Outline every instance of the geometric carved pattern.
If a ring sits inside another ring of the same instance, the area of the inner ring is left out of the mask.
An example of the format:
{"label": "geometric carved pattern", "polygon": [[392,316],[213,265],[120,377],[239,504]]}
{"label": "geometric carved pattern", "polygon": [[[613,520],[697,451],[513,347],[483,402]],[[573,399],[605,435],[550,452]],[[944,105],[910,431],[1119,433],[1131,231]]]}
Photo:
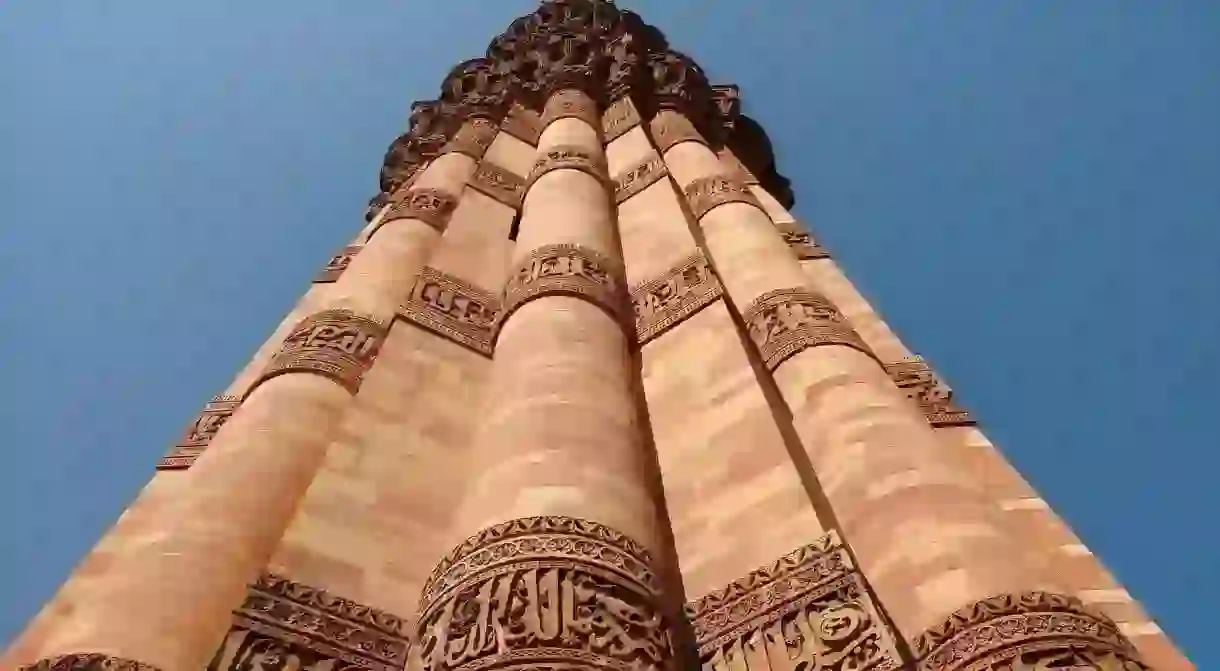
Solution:
{"label": "geometric carved pattern", "polygon": [[825,298],[805,288],[773,290],[758,297],[742,314],[743,320],[769,371],[773,371],[785,360],[803,350],[823,345],[842,345],[854,348],[872,356],[872,352],[839,311]]}
{"label": "geometric carved pattern", "polygon": [[271,574],[264,574],[250,589],[242,606],[234,612],[234,624],[206,671],[345,671],[349,670],[400,671],[405,667],[407,656],[407,623],[401,618],[330,594],[324,591]]}
{"label": "geometric carved pattern", "polygon": [[696,179],[685,187],[684,191],[695,219],[700,220],[709,212],[715,208],[728,203],[745,203],[761,209],[761,204],[748,185],[729,175],[720,174]]}
{"label": "geometric carved pattern", "polygon": [[927,418],[933,427],[974,425],[975,421],[969,412],[957,406],[953,401],[953,391],[941,381],[921,357],[913,356],[898,362],[885,365],[885,369],[898,387],[904,390],[911,399],[915,401]]}
{"label": "geometric carved pattern", "polygon": [[327,283],[336,281],[339,277],[346,269],[355,255],[362,249],[362,245],[352,245],[346,247],[339,253],[332,257],[323,270],[313,281],[316,283]]}
{"label": "geometric carved pattern", "polygon": [[400,219],[414,219],[422,222],[441,233],[445,230],[449,217],[455,208],[458,201],[453,196],[439,189],[423,188],[412,188],[395,197],[395,201],[377,227],[370,231],[369,236],[370,240],[379,228],[390,221]]}
{"label": "geometric carved pattern", "polygon": [[569,169],[581,171],[593,177],[604,184],[608,182],[606,162],[605,155],[599,152],[595,154],[582,147],[574,145],[556,145],[542,151],[542,155],[537,159],[526,181],[526,191],[544,175],[554,170]]}
{"label": "geometric carved pattern", "polygon": [[531,669],[561,670],[602,669],[617,671],[659,671],[670,667],[672,657],[669,633],[660,610],[660,590],[648,553],[634,540],[601,524],[581,519],[552,516],[510,520],[470,537],[441,561],[425,584],[417,625],[424,671],[522,670]]}
{"label": "geometric carved pattern", "polygon": [[78,653],[57,656],[20,667],[19,671],[159,671],[155,667],[136,661],[118,658],[96,653]]}
{"label": "geometric carved pattern", "polygon": [[641,192],[667,175],[668,171],[666,165],[660,155],[654,152],[645,157],[640,164],[614,178],[615,188],[615,204],[620,204]]}
{"label": "geometric carved pattern", "polygon": [[483,160],[478,166],[469,183],[478,191],[516,210],[520,210],[525,184],[523,179],[514,173],[489,161]]}
{"label": "geometric carved pattern", "polygon": [[410,296],[400,309],[400,314],[409,321],[487,356],[491,355],[494,329],[500,310],[500,298],[489,292],[430,267],[423,267]]}
{"label": "geometric carved pattern", "polygon": [[305,318],[293,328],[270,363],[248,392],[247,396],[260,384],[270,378],[290,372],[305,372],[319,374],[330,378],[354,395],[358,390],[364,374],[372,365],[388,329],[388,325],[344,309],[333,309],[323,311]]}
{"label": "geometric carved pattern", "polygon": [[641,120],[637,110],[630,97],[624,96],[616,101],[607,108],[602,119],[602,124],[604,143],[608,144],[640,124]]}
{"label": "geometric carved pattern", "polygon": [[653,280],[637,285],[630,290],[635,313],[638,345],[643,345],[715,301],[722,293],[721,285],[707,260],[700,251],[695,253],[663,275]]}
{"label": "geometric carved pattern", "polygon": [[634,325],[627,321],[623,271],[619,264],[591,249],[570,243],[545,245],[533,250],[510,276],[506,284],[505,295],[500,321],[501,325],[522,305],[536,298],[548,295],[565,295],[585,300],[601,308],[622,324],[634,330]]}
{"label": "geometric carved pattern", "polygon": [[899,668],[900,660],[894,645],[894,637],[880,617],[859,575],[834,531],[813,542],[686,606],[705,671],[885,671]]}
{"label": "geometric carved pattern", "polygon": [[958,610],[943,623],[919,635],[914,642],[919,671],[1028,671],[1057,669],[1087,671],[1142,671],[1150,668],[1139,661],[1138,654],[1109,618],[1087,607],[1076,598],[1051,593],[1034,591],[1018,594],[1005,594],[980,601]]}
{"label": "geometric carved pattern", "polygon": [[774,225],[791,249],[796,255],[799,260],[805,260],[829,258],[829,252],[818,243],[812,240],[811,235],[799,224],[795,222],[779,222]]}
{"label": "geometric carved pattern", "polygon": [[536,147],[542,128],[541,118],[538,113],[518,104],[513,106],[505,119],[502,128],[505,132],[522,141]]}
{"label": "geometric carved pattern", "polygon": [[235,411],[242,401],[237,396],[216,396],[206,404],[204,409],[186,430],[183,437],[170,453],[161,458],[157,466],[157,470],[169,470],[189,468],[207,446],[218,431]]}
{"label": "geometric carved pattern", "polygon": [[597,104],[581,91],[574,89],[561,89],[551,95],[545,104],[540,124],[544,129],[555,121],[565,118],[575,118],[581,120],[591,127],[600,130],[601,126],[601,117],[597,108]]}

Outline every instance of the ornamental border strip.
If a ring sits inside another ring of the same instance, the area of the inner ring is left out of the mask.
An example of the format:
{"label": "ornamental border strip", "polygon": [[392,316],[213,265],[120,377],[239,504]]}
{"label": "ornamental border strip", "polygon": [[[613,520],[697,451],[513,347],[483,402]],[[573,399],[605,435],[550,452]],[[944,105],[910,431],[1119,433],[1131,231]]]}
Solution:
{"label": "ornamental border strip", "polygon": [[953,391],[921,356],[914,355],[898,361],[885,364],[884,368],[891,379],[920,409],[927,419],[930,425],[936,428],[964,426],[974,426],[978,423],[969,411],[960,407],[955,403]]}
{"label": "ornamental border strip", "polygon": [[[645,345],[713,303],[723,295],[723,288],[710,263],[701,251],[696,251],[657,278],[637,284],[630,291],[636,318],[636,336],[639,347]],[[658,309],[650,309],[646,304],[650,295],[663,287],[673,292],[663,300],[674,300]],[[696,270],[697,280],[689,276],[690,270]]]}
{"label": "ornamental border strip", "polygon": [[661,156],[654,151],[645,156],[640,162],[628,170],[620,173],[613,178],[615,203],[620,206],[627,201],[669,175],[668,167]]}
{"label": "ornamental border strip", "polygon": [[[237,410],[243,399],[236,395],[218,395],[210,399],[192,422],[184,429],[183,436],[169,453],[159,459],[155,470],[180,470],[190,468],[200,455],[205,451],[217,432]],[[212,418],[216,418],[214,422],[209,422],[201,428],[201,423]]]}
{"label": "ornamental border strip", "polygon": [[[846,346],[858,350],[876,360],[876,356],[833,303],[820,294],[805,287],[791,287],[769,291],[754,299],[741,314],[751,340],[762,358],[768,371],[774,371],[789,358],[804,350],[826,345]],[[802,308],[800,315],[795,308]]]}
{"label": "ornamental border strip", "polygon": [[[498,296],[487,290],[431,267],[425,266],[420,272],[408,298],[399,308],[398,316],[436,335],[446,338],[483,356],[490,357],[493,351],[492,344],[501,309],[501,301]],[[465,299],[468,305],[473,304],[491,313],[490,320],[485,327],[474,321],[452,314],[453,306],[447,311],[442,311],[438,305],[431,303],[424,294],[430,283],[439,287],[439,292],[449,291],[454,295],[449,301],[454,304],[460,299]]]}
{"label": "ornamental border strip", "polygon": [[[515,266],[506,283],[500,318],[496,328],[496,338],[511,315],[524,305],[542,297],[556,295],[573,297],[587,302],[601,309],[622,326],[630,341],[634,342],[635,324],[630,321],[628,303],[629,297],[624,288],[624,271],[621,263],[588,247],[571,243],[545,244],[534,249]],[[566,259],[566,265],[550,262]],[[579,260],[579,267],[573,268],[573,260]],[[550,275],[542,272],[558,270]],[[600,276],[601,281],[590,276]]]}
{"label": "ornamental border strip", "polygon": [[363,248],[363,244],[352,244],[346,246],[331,258],[323,269],[313,280],[313,283],[332,283],[337,281],[350,264],[353,259]]}
{"label": "ornamental border strip", "polygon": [[[364,376],[371,368],[388,334],[390,324],[344,309],[328,309],[306,316],[298,322],[284,339],[276,353],[244,394],[243,399],[248,397],[265,381],[285,374],[304,373],[320,375],[332,380],[354,396],[358,392]],[[339,342],[331,339],[345,333]]]}
{"label": "ornamental border strip", "polygon": [[489,160],[484,159],[479,164],[468,182],[475,190],[517,211],[521,211],[525,188],[525,180],[514,172]]}

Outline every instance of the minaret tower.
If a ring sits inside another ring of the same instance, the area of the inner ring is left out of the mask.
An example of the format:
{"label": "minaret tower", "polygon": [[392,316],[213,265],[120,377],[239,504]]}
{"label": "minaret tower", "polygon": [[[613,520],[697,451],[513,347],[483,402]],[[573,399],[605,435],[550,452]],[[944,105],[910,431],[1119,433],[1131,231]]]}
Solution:
{"label": "minaret tower", "polygon": [[658,30],[607,0],[548,0],[492,41],[485,56],[459,64],[444,78],[439,99],[414,104],[409,131],[391,143],[363,230],[328,263],[284,322],[228,387],[206,405],[133,503],[7,652],[2,669],[144,671],[526,671],[864,671],[1181,670],[1193,668],[1137,604],[996,450],[934,372],[889,330],[791,211],[793,196],[759,124],[742,115],[737,87],[711,85],[695,61],[671,48]]}

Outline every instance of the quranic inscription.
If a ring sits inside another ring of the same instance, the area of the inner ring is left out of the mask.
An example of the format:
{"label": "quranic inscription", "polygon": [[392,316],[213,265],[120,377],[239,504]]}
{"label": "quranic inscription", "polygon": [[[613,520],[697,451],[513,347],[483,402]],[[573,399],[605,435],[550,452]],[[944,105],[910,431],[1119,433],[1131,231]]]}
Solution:
{"label": "quranic inscription", "polygon": [[406,666],[408,643],[407,624],[403,618],[342,598],[319,589],[272,574],[265,574],[250,588],[243,604],[235,611],[233,625],[206,669],[210,671],[400,671]]}
{"label": "quranic inscription", "polygon": [[691,621],[704,671],[887,671],[900,668],[894,634],[881,619],[863,580],[834,531],[823,537],[686,606],[687,617]]}
{"label": "quranic inscription", "polygon": [[489,120],[478,118],[474,118],[465,122],[462,127],[454,136],[441,150],[441,154],[453,152],[465,154],[477,161],[481,159],[494,140],[498,132],[497,126]]}
{"label": "quranic inscription", "polygon": [[627,295],[624,289],[622,268],[619,264],[592,249],[569,243],[542,246],[533,250],[509,278],[506,285],[503,314],[500,321],[501,326],[513,312],[529,301],[548,295],[567,295],[591,302],[625,325]]}
{"label": "quranic inscription", "polygon": [[633,102],[629,96],[623,96],[610,105],[602,116],[602,127],[604,142],[608,144],[640,124],[641,120],[638,112]]}
{"label": "quranic inscription", "polygon": [[471,186],[480,192],[516,210],[520,210],[525,184],[524,180],[509,170],[484,159],[478,166],[470,181]]}
{"label": "quranic inscription", "polygon": [[914,356],[895,363],[885,364],[886,370],[897,386],[905,392],[919,407],[933,427],[974,425],[975,421],[970,413],[955,404],[952,390],[941,380],[921,357]]}
{"label": "quranic inscription", "polygon": [[424,267],[408,299],[399,312],[404,318],[413,323],[487,356],[491,355],[494,328],[500,311],[500,300],[492,293],[430,267]]}
{"label": "quranic inscription", "polygon": [[541,120],[541,126],[545,128],[555,121],[565,118],[577,118],[596,130],[601,128],[601,118],[598,112],[596,103],[581,91],[574,89],[561,89],[550,96],[545,105]]}
{"label": "quranic inscription", "polygon": [[447,226],[449,218],[456,206],[457,199],[445,191],[438,189],[414,187],[395,197],[389,210],[375,229],[368,234],[370,239],[385,225],[392,221],[402,219],[415,219],[442,233]]}
{"label": "quranic inscription", "polygon": [[653,153],[648,156],[638,165],[614,178],[615,188],[615,204],[621,204],[649,187],[665,177],[668,173],[666,165],[660,155]]}
{"label": "quranic inscription", "polygon": [[251,390],[268,379],[285,373],[300,372],[319,374],[332,379],[353,394],[357,392],[365,374],[372,364],[386,335],[388,325],[344,309],[322,311],[304,319],[294,327]]}
{"label": "quranic inscription", "polygon": [[769,370],[773,371],[784,361],[803,350],[824,345],[840,345],[854,348],[872,356],[872,352],[839,311],[823,296],[803,288],[773,290],[762,295],[749,305],[742,315],[750,336]]}
{"label": "quranic inscription", "polygon": [[515,104],[510,110],[504,121],[503,130],[514,137],[530,145],[536,146],[543,127],[541,117],[538,113],[519,104]]}
{"label": "quranic inscription", "polygon": [[918,658],[917,671],[1027,671],[1059,669],[1077,671],[1151,671],[1112,620],[1075,598],[1047,592],[1033,591],[1024,593],[1000,595],[976,602],[956,611],[943,622],[916,637],[912,647]]}
{"label": "quranic inscription", "polygon": [[424,671],[553,670],[661,671],[670,668],[672,657],[670,633],[661,612],[659,586],[648,553],[633,539],[600,524],[585,520],[554,516],[519,519],[500,524],[471,537],[442,560],[425,584],[418,621],[418,638]]}
{"label": "quranic inscription", "polygon": [[695,128],[693,124],[679,113],[672,111],[661,111],[649,123],[649,131],[657,150],[663,155],[671,148],[684,142],[697,142],[706,146],[707,142]]}
{"label": "quranic inscription", "polygon": [[638,344],[642,346],[712,303],[722,295],[722,287],[710,264],[701,252],[696,252],[662,276],[634,287],[630,292],[635,314]]}
{"label": "quranic inscription", "polygon": [[241,403],[241,399],[236,396],[223,395],[212,398],[185,431],[183,436],[170,453],[160,459],[157,465],[157,470],[172,470],[189,468],[210,443],[216,434],[232,415]]}
{"label": "quranic inscription", "polygon": [[593,177],[603,184],[608,183],[607,167],[605,156],[575,145],[559,145],[544,149],[534,164],[526,183],[525,190],[528,191],[530,187],[545,175],[555,170],[575,170],[583,172]]}
{"label": "quranic inscription", "polygon": [[774,225],[798,260],[807,260],[829,258],[827,250],[814,240],[808,231],[796,222],[781,222]]}
{"label": "quranic inscription", "polygon": [[137,661],[96,653],[75,653],[44,659],[34,663],[20,667],[18,671],[159,671],[156,667]]}
{"label": "quranic inscription", "polygon": [[350,264],[355,255],[362,249],[362,245],[351,245],[346,247],[340,252],[332,257],[319,275],[314,280],[315,283],[328,283],[337,281]]}
{"label": "quranic inscription", "polygon": [[752,192],[747,184],[729,175],[714,175],[694,180],[683,189],[695,219],[700,220],[715,208],[731,203],[744,203],[761,209],[761,204]]}

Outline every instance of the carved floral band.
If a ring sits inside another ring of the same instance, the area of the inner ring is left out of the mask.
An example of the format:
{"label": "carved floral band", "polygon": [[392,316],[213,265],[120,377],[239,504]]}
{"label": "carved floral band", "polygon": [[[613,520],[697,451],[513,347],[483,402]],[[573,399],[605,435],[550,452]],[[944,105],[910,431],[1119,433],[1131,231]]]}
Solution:
{"label": "carved floral band", "polygon": [[541,119],[541,125],[544,129],[552,123],[562,118],[575,118],[581,120],[591,127],[600,131],[601,127],[601,117],[596,104],[588,95],[578,89],[561,89],[552,94],[545,104]]}
{"label": "carved floral band", "polygon": [[784,361],[803,350],[824,345],[839,345],[851,347],[874,357],[872,352],[839,311],[825,297],[803,288],[772,290],[754,300],[742,315],[751,338],[761,355],[768,370],[774,371]]}
{"label": "carved floral band", "polygon": [[542,246],[532,251],[507,281],[500,325],[504,324],[513,312],[529,301],[548,295],[567,295],[588,301],[599,307],[626,327],[629,323],[626,310],[627,298],[622,278],[624,272],[619,264],[591,249],[569,243]]}
{"label": "carved floral band", "polygon": [[541,151],[541,155],[535,162],[524,187],[526,192],[542,177],[550,172],[563,169],[578,170],[591,176],[606,185],[609,181],[607,174],[608,169],[604,155],[592,152],[583,147],[572,145],[556,145]]}
{"label": "carved floral band", "polygon": [[388,329],[386,324],[357,314],[349,310],[336,309],[321,312],[306,318],[297,324],[285,339],[279,351],[245,396],[248,396],[260,384],[273,377],[287,373],[300,372],[319,374],[330,378],[353,394],[357,392],[365,374],[375,359]]}
{"label": "carved floral band", "polygon": [[448,223],[449,218],[456,206],[458,199],[443,190],[427,188],[411,188],[401,195],[396,197],[389,210],[378,225],[369,234],[370,239],[382,226],[391,221],[401,219],[416,219],[443,233]]}
{"label": "carved floral band", "polygon": [[156,468],[160,470],[172,470],[189,468],[210,443],[214,436],[233,414],[241,403],[241,397],[227,395],[214,396],[186,430],[182,438],[168,454],[160,459]]}
{"label": "carved floral band", "polygon": [[683,189],[695,219],[700,220],[708,213],[719,206],[730,203],[744,203],[761,209],[762,205],[746,184],[731,176],[721,174],[696,179]]}

